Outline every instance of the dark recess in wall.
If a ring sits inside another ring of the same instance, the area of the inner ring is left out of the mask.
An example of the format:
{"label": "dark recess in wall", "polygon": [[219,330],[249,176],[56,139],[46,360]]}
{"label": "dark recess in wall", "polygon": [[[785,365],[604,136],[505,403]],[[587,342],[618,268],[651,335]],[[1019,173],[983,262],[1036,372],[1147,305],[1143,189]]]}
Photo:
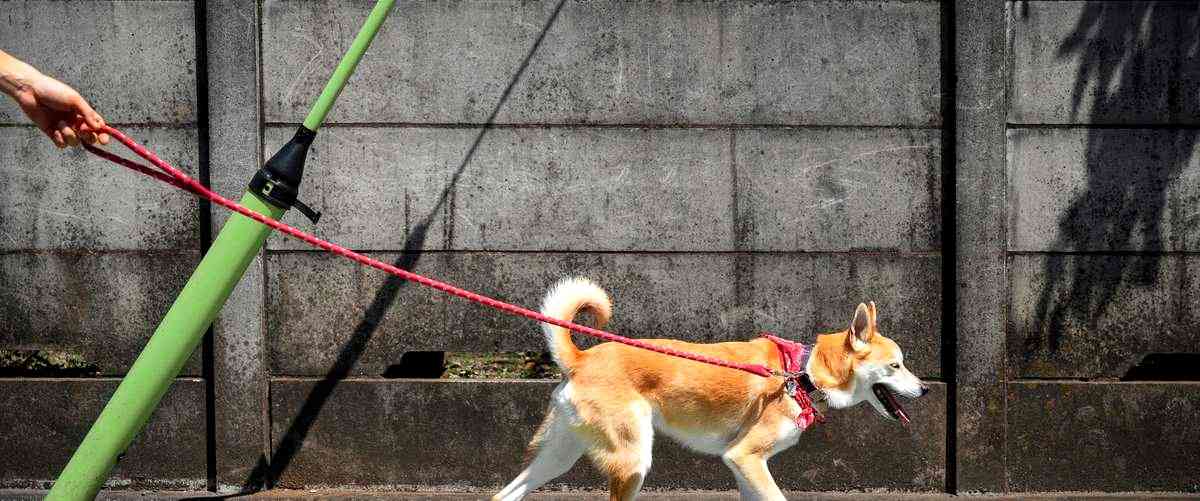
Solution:
{"label": "dark recess in wall", "polygon": [[1200,353],[1153,353],[1145,355],[1139,363],[1129,369],[1121,379],[1123,381],[1200,381]]}
{"label": "dark recess in wall", "polygon": [[95,363],[87,360],[79,354],[50,350],[0,350],[0,378],[31,377],[94,377],[100,373],[100,367]]}
{"label": "dark recess in wall", "polygon": [[414,378],[433,379],[440,378],[445,370],[445,353],[438,351],[413,351],[402,354],[399,364],[390,365],[383,374],[383,378]]}

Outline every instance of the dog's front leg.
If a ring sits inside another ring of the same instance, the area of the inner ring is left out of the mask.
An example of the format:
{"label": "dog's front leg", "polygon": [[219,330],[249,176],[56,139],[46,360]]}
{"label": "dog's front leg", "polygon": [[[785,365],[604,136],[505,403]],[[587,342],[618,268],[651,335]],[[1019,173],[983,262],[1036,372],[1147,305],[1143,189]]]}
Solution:
{"label": "dog's front leg", "polygon": [[745,501],[787,501],[778,487],[768,469],[765,457],[760,454],[740,452],[737,447],[723,455],[723,459],[733,472],[737,480],[741,499]]}

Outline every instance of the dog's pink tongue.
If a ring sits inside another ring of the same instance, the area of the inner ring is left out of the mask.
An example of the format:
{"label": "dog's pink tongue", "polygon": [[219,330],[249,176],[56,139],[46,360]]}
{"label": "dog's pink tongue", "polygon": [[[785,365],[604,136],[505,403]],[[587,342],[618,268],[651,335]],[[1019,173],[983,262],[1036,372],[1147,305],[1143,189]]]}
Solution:
{"label": "dog's pink tongue", "polygon": [[907,426],[910,422],[909,418],[903,408],[896,399],[894,394],[889,390],[885,390],[882,392],[887,399],[890,406],[894,411],[897,416],[902,423]]}

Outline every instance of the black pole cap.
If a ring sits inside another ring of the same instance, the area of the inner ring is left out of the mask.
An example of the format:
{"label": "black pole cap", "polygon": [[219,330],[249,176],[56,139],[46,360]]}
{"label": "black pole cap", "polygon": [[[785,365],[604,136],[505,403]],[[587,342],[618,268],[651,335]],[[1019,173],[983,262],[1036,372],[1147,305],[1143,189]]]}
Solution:
{"label": "black pole cap", "polygon": [[255,175],[249,185],[250,191],[272,204],[284,209],[297,208],[315,224],[319,219],[321,214],[298,200],[298,193],[309,148],[317,133],[301,125],[291,140],[280,148]]}

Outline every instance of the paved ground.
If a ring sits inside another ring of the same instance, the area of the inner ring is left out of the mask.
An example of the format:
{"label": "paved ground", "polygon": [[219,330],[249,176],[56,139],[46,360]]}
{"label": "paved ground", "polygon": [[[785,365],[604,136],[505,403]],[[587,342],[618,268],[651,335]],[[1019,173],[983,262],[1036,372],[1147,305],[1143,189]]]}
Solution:
{"label": "paved ground", "polygon": [[[173,501],[235,499],[273,501],[382,501],[404,500],[425,501],[472,501],[488,498],[488,493],[446,492],[415,492],[332,490],[299,491],[293,490],[274,490],[266,492],[240,496],[221,496],[206,492],[165,492],[123,491],[103,492],[97,501],[124,501],[169,500]],[[882,493],[787,493],[788,500],[864,501],[885,500],[909,501],[975,499],[993,501],[1004,501],[1028,499],[1053,500],[1122,500],[1126,499],[1157,500],[1200,499],[1200,494],[1125,493],[1120,494],[1098,493],[1063,493],[1008,496],[956,496],[941,494],[906,494]],[[664,493],[646,492],[639,499],[646,501],[730,501],[739,499],[735,492],[678,492]],[[539,493],[526,498],[532,501],[578,501],[604,499],[600,492],[571,492],[567,493]],[[32,490],[0,490],[0,501],[37,501],[44,497],[46,491]]]}

